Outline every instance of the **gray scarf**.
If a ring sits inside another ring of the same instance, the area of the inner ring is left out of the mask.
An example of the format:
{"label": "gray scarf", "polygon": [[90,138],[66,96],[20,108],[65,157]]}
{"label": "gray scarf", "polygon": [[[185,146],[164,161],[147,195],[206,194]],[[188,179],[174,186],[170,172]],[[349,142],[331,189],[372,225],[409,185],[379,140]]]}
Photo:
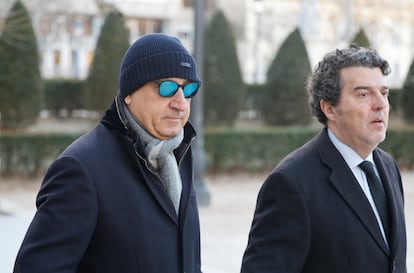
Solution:
{"label": "gray scarf", "polygon": [[120,111],[124,113],[128,123],[133,131],[137,134],[139,139],[144,147],[145,154],[150,164],[159,174],[162,180],[163,185],[170,197],[175,208],[176,212],[178,216],[182,187],[182,183],[178,167],[178,164],[173,152],[181,143],[183,139],[183,129],[181,129],[177,135],[170,139],[166,140],[161,140],[154,137],[143,128],[141,124],[137,121],[124,102],[120,102],[121,107]]}

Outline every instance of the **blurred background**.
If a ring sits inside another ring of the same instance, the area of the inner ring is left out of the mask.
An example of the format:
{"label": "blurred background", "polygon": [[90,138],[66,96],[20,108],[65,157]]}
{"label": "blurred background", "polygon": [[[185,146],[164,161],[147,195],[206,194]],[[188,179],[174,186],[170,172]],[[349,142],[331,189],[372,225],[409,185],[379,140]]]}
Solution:
{"label": "blurred background", "polygon": [[[123,54],[131,43],[146,33],[159,32],[177,36],[196,57],[203,80],[202,92],[193,100],[191,119],[200,135],[195,145],[197,179],[202,180],[204,173],[236,172],[240,171],[255,172],[267,171],[288,152],[302,144],[317,133],[320,127],[310,115],[304,86],[307,78],[318,60],[327,52],[353,43],[374,48],[391,63],[392,73],[387,79],[390,88],[391,120],[387,139],[381,146],[392,154],[403,169],[412,169],[414,162],[413,124],[414,120],[414,68],[412,64],[414,49],[414,0],[408,0],[225,0],[38,0],[0,0],[0,176],[5,177],[15,176],[34,177],[42,175],[49,164],[66,145],[94,126],[116,95],[119,67]],[[208,192],[204,202],[208,204]],[[204,188],[201,180],[199,187]]]}
{"label": "blurred background", "polygon": [[[304,85],[313,68],[325,53],[354,43],[376,49],[391,64],[392,72],[386,79],[390,89],[391,118],[386,140],[380,145],[397,160],[405,179],[407,204],[414,204],[414,67],[413,63],[414,43],[414,0],[81,0],[0,0],[0,217],[0,242],[6,242],[0,250],[0,257],[7,257],[6,266],[10,268],[21,239],[34,212],[34,198],[43,174],[53,159],[72,141],[95,126],[117,93],[119,67],[123,54],[130,44],[146,33],[161,32],[178,37],[196,58],[203,81],[202,89],[192,102],[191,120],[198,132],[195,148],[195,181],[199,196],[204,241],[203,246],[207,272],[235,272],[239,265],[254,207],[257,191],[266,174],[289,152],[298,147],[317,134],[321,127],[310,114]],[[409,233],[409,253],[413,253],[410,232],[414,227],[414,221],[407,205],[407,222]],[[413,258],[409,258],[409,268],[414,268]]]}

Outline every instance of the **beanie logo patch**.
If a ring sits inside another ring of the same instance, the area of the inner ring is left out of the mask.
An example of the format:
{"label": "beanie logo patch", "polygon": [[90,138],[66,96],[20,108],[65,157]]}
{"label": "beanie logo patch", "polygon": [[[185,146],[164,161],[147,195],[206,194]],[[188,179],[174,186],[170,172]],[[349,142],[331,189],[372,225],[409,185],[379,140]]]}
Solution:
{"label": "beanie logo patch", "polygon": [[187,62],[180,62],[180,66],[184,67],[191,68],[191,64]]}

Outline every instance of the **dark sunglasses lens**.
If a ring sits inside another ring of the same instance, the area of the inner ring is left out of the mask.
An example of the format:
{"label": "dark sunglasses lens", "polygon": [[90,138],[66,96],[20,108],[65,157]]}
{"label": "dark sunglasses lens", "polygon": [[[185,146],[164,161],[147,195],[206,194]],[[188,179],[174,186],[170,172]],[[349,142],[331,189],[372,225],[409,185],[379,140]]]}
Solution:
{"label": "dark sunglasses lens", "polygon": [[160,84],[159,88],[159,92],[161,96],[166,97],[170,97],[174,95],[178,89],[178,84],[172,81],[164,81]]}
{"label": "dark sunglasses lens", "polygon": [[199,88],[199,84],[197,83],[189,83],[185,85],[183,89],[184,93],[184,95],[186,98],[190,98],[194,96],[198,90]]}

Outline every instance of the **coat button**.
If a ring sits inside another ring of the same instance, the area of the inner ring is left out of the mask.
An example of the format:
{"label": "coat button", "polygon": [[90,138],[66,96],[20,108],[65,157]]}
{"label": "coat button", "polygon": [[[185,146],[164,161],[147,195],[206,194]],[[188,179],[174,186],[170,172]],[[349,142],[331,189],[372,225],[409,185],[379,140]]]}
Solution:
{"label": "coat button", "polygon": [[392,272],[395,272],[397,268],[396,262],[395,259],[392,263]]}

